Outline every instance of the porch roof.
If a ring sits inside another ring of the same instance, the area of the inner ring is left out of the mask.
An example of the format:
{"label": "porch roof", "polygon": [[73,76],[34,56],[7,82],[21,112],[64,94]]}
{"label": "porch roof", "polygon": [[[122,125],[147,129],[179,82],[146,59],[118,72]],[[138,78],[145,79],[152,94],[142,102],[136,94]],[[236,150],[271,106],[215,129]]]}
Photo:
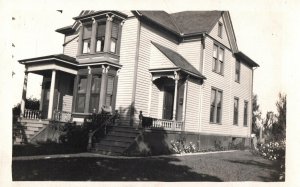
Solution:
{"label": "porch roof", "polygon": [[172,63],[182,71],[195,77],[203,79],[206,79],[206,77],[204,76],[192,65],[181,55],[178,53],[168,48],[158,44],[152,41],[152,44],[164,54]]}
{"label": "porch roof", "polygon": [[50,55],[38,57],[25,59],[21,60],[19,60],[19,63],[24,64],[36,62],[38,62],[52,60],[56,60],[68,63],[69,64],[77,65],[78,63],[75,58],[62,54],[53,54],[55,55]]}

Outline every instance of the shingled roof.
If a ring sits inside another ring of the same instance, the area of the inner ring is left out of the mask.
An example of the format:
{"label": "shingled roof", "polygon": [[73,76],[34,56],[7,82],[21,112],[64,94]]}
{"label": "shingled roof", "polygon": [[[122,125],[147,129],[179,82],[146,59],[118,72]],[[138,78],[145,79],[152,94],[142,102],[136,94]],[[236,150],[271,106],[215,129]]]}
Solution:
{"label": "shingled roof", "polygon": [[158,44],[154,42],[151,43],[164,54],[172,63],[183,71],[187,73],[193,75],[191,76],[195,76],[199,78],[206,79],[206,77],[204,76],[193,66],[182,56],[176,52],[168,48]]}
{"label": "shingled roof", "polygon": [[221,16],[223,11],[187,11],[170,14],[164,11],[139,11],[141,14],[141,16],[165,28],[166,29],[171,31],[179,35],[186,35],[198,33],[206,33],[210,31],[217,22],[218,20]]}

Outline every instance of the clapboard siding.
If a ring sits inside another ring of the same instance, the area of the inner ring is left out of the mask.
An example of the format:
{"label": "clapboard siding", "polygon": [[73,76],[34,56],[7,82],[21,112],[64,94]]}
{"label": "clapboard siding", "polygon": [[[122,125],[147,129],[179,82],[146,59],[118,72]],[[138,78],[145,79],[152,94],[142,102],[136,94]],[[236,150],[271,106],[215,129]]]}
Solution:
{"label": "clapboard siding", "polygon": [[185,127],[185,131],[198,132],[200,127],[199,119],[200,115],[200,92],[201,86],[193,81],[192,80],[188,80],[186,104],[186,112]]}
{"label": "clapboard siding", "polygon": [[140,39],[140,46],[138,59],[137,76],[136,88],[135,101],[135,106],[136,110],[135,117],[136,121],[138,118],[138,113],[140,110],[145,111],[147,111],[148,107],[146,103],[149,103],[149,92],[148,94],[150,83],[151,85],[151,75],[149,71],[150,66],[151,46],[152,45],[151,41],[152,41],[176,51],[177,45],[173,42],[169,40],[155,30],[144,24],[141,24]]}
{"label": "clapboard siding", "polygon": [[[67,43],[64,47],[64,54],[72,57],[76,57],[77,53],[78,43],[78,38],[79,37],[75,38],[78,34],[73,34],[71,35],[66,35],[65,38],[65,43]],[[73,41],[70,41],[71,40]]]}
{"label": "clapboard siding", "polygon": [[171,68],[176,66],[163,54],[153,45],[151,43],[151,47],[150,62],[150,69],[163,68]]}
{"label": "clapboard siding", "polygon": [[129,123],[130,109],[131,104],[132,100],[133,82],[134,76],[134,68],[136,52],[136,48],[138,32],[138,24],[139,24],[137,19],[130,19],[126,20],[123,26],[122,33],[120,52],[120,63],[122,67],[119,73],[119,76],[117,90],[116,105],[116,109],[120,111],[121,119],[122,123],[127,124]]}
{"label": "clapboard siding", "polygon": [[157,110],[159,106],[159,95],[160,91],[154,83],[152,86],[151,100],[150,108],[150,112],[149,116],[153,117],[154,118],[158,118],[158,110]]}
{"label": "clapboard siding", "polygon": [[[206,43],[205,56],[204,75],[206,75],[207,79],[204,84],[203,89],[202,116],[202,132],[220,134],[238,136],[242,136],[244,137],[249,136],[249,132],[250,126],[244,128],[242,124],[243,114],[243,106],[244,100],[249,101],[249,108],[250,110],[251,98],[251,69],[241,64],[241,84],[234,82],[235,64],[235,59],[233,56],[231,51],[225,49],[224,75],[220,75],[212,71],[212,60],[213,42],[211,38],[206,38],[205,43]],[[216,124],[212,124],[209,122],[210,110],[210,100],[212,86],[223,91],[222,121],[221,125]],[[233,125],[233,101],[235,96],[239,98],[239,126]],[[249,116],[249,120],[250,120],[250,113]]]}
{"label": "clapboard siding", "polygon": [[191,64],[199,71],[200,65],[200,60],[201,46],[201,42],[199,41],[195,41],[193,42],[188,42],[179,44],[178,49],[178,53],[180,54]]}
{"label": "clapboard siding", "polygon": [[218,35],[218,21],[216,24],[213,28],[209,34],[212,37],[227,47],[230,48],[230,44],[228,38],[227,31],[224,23],[223,16],[219,19],[219,23],[220,21],[223,25],[222,37],[221,39]]}

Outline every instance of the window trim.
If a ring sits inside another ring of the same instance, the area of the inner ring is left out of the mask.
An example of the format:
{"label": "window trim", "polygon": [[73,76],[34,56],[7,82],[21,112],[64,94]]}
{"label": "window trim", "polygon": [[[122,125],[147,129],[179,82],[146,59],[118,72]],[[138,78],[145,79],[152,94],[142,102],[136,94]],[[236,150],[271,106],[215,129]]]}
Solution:
{"label": "window trim", "polygon": [[[213,43],[213,60],[212,71],[220,75],[224,76],[224,69],[225,53],[225,48],[222,46],[216,43]],[[223,50],[223,54],[222,61],[220,60],[219,55],[221,49]],[[214,54],[214,48],[216,45],[217,52],[216,56],[217,56],[215,59]],[[217,69],[220,69],[220,72],[217,71]]]}
{"label": "window trim", "polygon": [[[239,98],[238,97],[234,97],[234,100],[233,105],[234,103],[233,108],[233,125],[234,125],[238,126],[239,120]],[[235,112],[235,100],[237,100],[237,113],[236,113]],[[237,120],[235,123],[235,116],[237,118]],[[236,114],[236,115],[236,116],[234,115]]]}
{"label": "window trim", "polygon": [[223,23],[219,21],[218,24],[218,35],[221,39],[222,38],[223,32]]}
{"label": "window trim", "polygon": [[[243,125],[244,127],[248,127],[248,107],[249,109],[248,104],[250,103],[246,100],[244,100],[244,110],[243,121]],[[245,113],[245,105],[246,106],[247,106],[246,110],[247,109]],[[246,119],[245,117],[246,115]]]}
{"label": "window trim", "polygon": [[[211,87],[211,93],[212,95],[212,91],[215,90],[214,104],[213,121],[211,121],[211,111],[212,101],[210,101],[210,112],[209,121],[211,124],[215,124],[222,125],[222,119],[223,115],[222,117],[223,101],[223,90],[219,89],[215,87]],[[219,119],[220,118],[219,122],[217,122],[217,112],[218,108],[217,103],[217,94],[220,93],[221,93],[221,98],[220,96],[221,102],[220,111],[220,115]]]}
{"label": "window trim", "polygon": [[[235,63],[235,77],[234,75],[235,82],[240,83],[241,75],[241,62],[238,60],[236,60]],[[237,81],[236,77],[238,71],[238,79]]]}

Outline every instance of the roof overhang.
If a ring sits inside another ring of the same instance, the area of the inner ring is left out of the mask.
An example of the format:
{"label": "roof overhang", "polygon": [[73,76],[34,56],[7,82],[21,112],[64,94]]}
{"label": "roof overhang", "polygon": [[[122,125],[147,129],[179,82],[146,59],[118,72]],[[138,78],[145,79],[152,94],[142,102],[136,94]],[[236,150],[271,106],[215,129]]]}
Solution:
{"label": "roof overhang", "polygon": [[234,53],[235,57],[239,60],[240,60],[247,65],[251,67],[259,67],[259,65],[254,61],[242,52],[241,51],[237,51],[239,52]]}
{"label": "roof overhang", "polygon": [[96,17],[106,17],[106,15],[111,15],[109,16],[114,15],[114,16],[119,18],[122,19],[126,19],[128,16],[125,14],[117,11],[113,11],[107,10],[105,11],[98,11],[88,14],[80,16],[74,17],[73,19],[77,21],[80,20],[90,19]]}

